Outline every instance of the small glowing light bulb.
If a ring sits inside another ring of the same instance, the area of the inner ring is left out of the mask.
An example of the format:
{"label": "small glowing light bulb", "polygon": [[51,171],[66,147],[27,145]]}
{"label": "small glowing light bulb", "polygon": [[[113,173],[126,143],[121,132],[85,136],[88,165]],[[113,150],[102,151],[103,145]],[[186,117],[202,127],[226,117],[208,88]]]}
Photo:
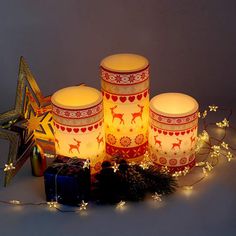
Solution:
{"label": "small glowing light bulb", "polygon": [[186,190],[192,190],[193,188],[193,186],[191,185],[190,185],[183,186],[183,189]]}
{"label": "small glowing light bulb", "polygon": [[114,164],[112,167],[115,174],[119,169],[119,164],[115,163]]}
{"label": "small glowing light bulb", "polygon": [[162,200],[161,196],[163,195],[157,193],[156,191],[153,196],[152,194],[152,198],[154,201],[161,202]]}
{"label": "small glowing light bulb", "polygon": [[212,106],[209,106],[210,111],[216,112],[218,108],[218,106],[214,105],[210,105]]}
{"label": "small glowing light bulb", "polygon": [[12,163],[8,164],[5,164],[4,172],[11,171],[9,170],[13,170],[16,168],[12,165],[14,164]]}
{"label": "small glowing light bulb", "polygon": [[223,141],[221,144],[222,147],[228,150],[230,148],[228,147],[229,145]]}
{"label": "small glowing light bulb", "polygon": [[18,200],[10,200],[9,202],[10,204],[19,205],[20,203],[20,201]]}
{"label": "small glowing light bulb", "polygon": [[126,204],[126,202],[121,200],[118,204],[117,203],[116,209],[120,210],[124,209],[124,208]]}
{"label": "small glowing light bulb", "polygon": [[52,202],[47,202],[47,204],[49,207],[50,208],[57,208],[57,202],[55,201],[50,201]]}
{"label": "small glowing light bulb", "polygon": [[83,200],[82,201],[79,208],[80,211],[84,211],[87,210],[88,203]]}
{"label": "small glowing light bulb", "polygon": [[233,154],[230,152],[229,153],[228,151],[226,156],[229,163],[232,159],[233,157]]}

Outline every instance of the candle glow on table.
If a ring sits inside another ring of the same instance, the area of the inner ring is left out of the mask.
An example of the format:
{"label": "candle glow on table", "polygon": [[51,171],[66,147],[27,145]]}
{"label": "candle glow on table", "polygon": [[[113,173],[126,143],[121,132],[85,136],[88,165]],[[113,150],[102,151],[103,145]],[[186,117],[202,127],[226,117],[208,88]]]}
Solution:
{"label": "candle glow on table", "polygon": [[109,156],[120,154],[127,159],[132,159],[132,161],[137,161],[142,159],[147,147],[148,114],[149,108],[149,64],[147,59],[141,56],[133,54],[118,54],[109,56],[102,60],[101,65],[101,83],[103,96],[104,112],[104,123],[106,134],[106,151]]}
{"label": "candle glow on table", "polygon": [[52,114],[54,125],[55,147],[57,155],[58,154],[70,157],[75,157],[90,159],[92,169],[92,173],[99,170],[105,154],[105,137],[103,125],[103,113],[102,94],[97,90],[93,88],[82,85],[78,86],[68,87],[55,92],[51,98],[52,104]]}
{"label": "candle glow on table", "polygon": [[168,166],[171,171],[178,171],[182,170],[186,167],[193,167],[195,163],[195,148],[197,140],[198,116],[198,104],[195,99],[187,95],[179,93],[165,93],[156,96],[150,100],[149,140],[150,157],[155,164],[162,166]]}

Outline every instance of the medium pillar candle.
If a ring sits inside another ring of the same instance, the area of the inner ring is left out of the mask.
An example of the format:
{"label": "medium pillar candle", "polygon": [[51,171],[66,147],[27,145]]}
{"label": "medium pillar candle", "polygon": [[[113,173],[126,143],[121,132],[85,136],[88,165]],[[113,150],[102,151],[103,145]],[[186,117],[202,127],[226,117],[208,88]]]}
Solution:
{"label": "medium pillar candle", "polygon": [[150,102],[150,114],[149,137],[150,156],[153,162],[160,166],[168,166],[172,172],[182,170],[186,167],[193,167],[195,163],[195,147],[197,139],[198,117],[198,104],[195,99],[187,95],[179,93],[166,93],[155,96]]}
{"label": "medium pillar candle", "polygon": [[105,154],[105,135],[103,125],[103,114],[102,93],[93,88],[82,85],[78,86],[68,87],[60,90],[53,94],[51,99],[52,103],[52,116],[54,124],[55,148],[57,154],[63,155],[69,157],[77,157],[87,159],[89,159],[91,163],[91,171],[93,173],[99,170]]}
{"label": "medium pillar candle", "polygon": [[133,54],[116,54],[105,58],[101,63],[101,82],[104,104],[104,122],[106,134],[106,151],[109,156],[120,154],[121,155],[128,160],[137,161],[141,160],[147,148],[147,140],[149,101],[149,64],[147,59],[141,56]]}

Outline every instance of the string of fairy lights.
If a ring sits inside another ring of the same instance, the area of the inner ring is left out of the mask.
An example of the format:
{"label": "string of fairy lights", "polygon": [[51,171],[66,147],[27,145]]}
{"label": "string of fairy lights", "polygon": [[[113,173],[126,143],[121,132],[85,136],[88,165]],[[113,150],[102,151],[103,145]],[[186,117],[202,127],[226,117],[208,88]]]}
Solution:
{"label": "string of fairy lights", "polygon": [[[232,110],[230,109],[227,116],[223,119],[217,122],[213,123],[207,123],[206,118],[210,113],[220,111],[226,111],[226,109],[221,109],[215,105],[209,105],[208,108],[198,114],[199,118],[203,123],[203,131],[199,133],[195,151],[196,151],[196,160],[198,160],[195,165],[196,168],[201,171],[201,176],[194,181],[190,183],[183,185],[179,185],[179,188],[189,191],[193,189],[196,184],[198,184],[206,178],[210,172],[212,172],[215,167],[219,162],[221,158],[225,158],[229,163],[233,160],[236,155],[236,147],[234,147],[229,143],[226,142],[227,132],[228,129],[231,129],[236,132],[236,128],[230,126],[230,119],[232,115]],[[67,213],[71,212],[72,213],[88,211],[89,203],[83,200],[79,206],[72,209],[65,209],[59,204],[55,201],[49,202],[41,202],[37,203],[33,202],[22,202],[18,200],[10,200],[8,201],[0,200],[0,204],[10,205],[15,206],[39,206],[46,207],[50,209],[54,209],[60,212]],[[150,153],[146,152],[144,159],[139,165],[144,169],[148,169],[152,164],[149,159],[149,154]],[[179,180],[179,177],[187,175],[190,171],[189,167],[185,167],[184,170],[173,173],[172,176]],[[209,130],[211,127],[218,128],[222,130],[220,139],[211,135]],[[12,162],[3,166],[0,170],[5,172],[14,170],[15,168]],[[162,202],[162,195],[155,192],[151,197],[154,202]],[[116,210],[123,210],[127,206],[126,202],[121,200],[115,207]],[[115,174],[119,169],[119,164],[115,162],[112,167]],[[161,171],[165,173],[169,173],[169,170],[167,166],[162,166]],[[89,160],[84,163],[83,168],[89,168]],[[130,163],[131,166],[134,163]]]}

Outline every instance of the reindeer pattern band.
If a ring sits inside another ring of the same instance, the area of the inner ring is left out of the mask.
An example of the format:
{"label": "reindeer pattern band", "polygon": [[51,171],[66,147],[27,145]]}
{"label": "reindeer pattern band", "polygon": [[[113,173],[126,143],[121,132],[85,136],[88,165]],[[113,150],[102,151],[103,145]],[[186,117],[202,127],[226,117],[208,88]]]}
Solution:
{"label": "reindeer pattern band", "polygon": [[[149,137],[149,145],[151,156],[152,161],[159,165],[165,165],[172,168],[174,171],[182,167],[189,165],[194,162],[195,156],[195,148],[197,141],[197,119],[196,112],[194,114],[187,117],[181,118],[174,118],[178,124],[173,125],[171,122],[173,118],[166,118],[167,124],[160,123],[160,116],[157,115],[158,121],[154,120],[152,116],[150,116]],[[177,121],[183,121],[182,123]]]}
{"label": "reindeer pattern band", "polygon": [[[105,117],[106,142],[108,147],[106,152],[110,155],[121,152],[124,154],[127,159],[131,159],[134,155],[133,152],[136,152],[135,156],[137,157],[142,155],[145,153],[146,149],[143,148],[147,142],[148,116],[148,95],[146,98],[141,100],[137,102],[132,102],[128,107],[127,104],[115,103],[108,99],[104,98],[104,109]],[[129,152],[129,148],[133,150]]]}

